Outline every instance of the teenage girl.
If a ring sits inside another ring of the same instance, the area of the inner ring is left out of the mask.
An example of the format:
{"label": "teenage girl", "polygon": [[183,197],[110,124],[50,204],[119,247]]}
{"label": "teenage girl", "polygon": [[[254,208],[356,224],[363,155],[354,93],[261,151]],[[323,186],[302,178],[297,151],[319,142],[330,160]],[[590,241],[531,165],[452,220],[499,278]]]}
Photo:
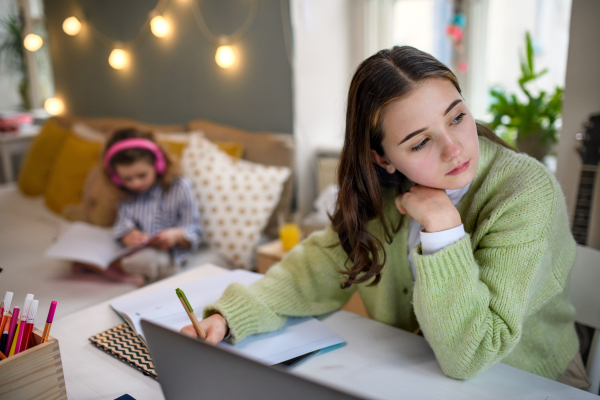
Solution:
{"label": "teenage girl", "polygon": [[174,274],[185,261],[189,253],[199,246],[201,235],[199,224],[199,209],[196,202],[191,181],[178,174],[177,167],[166,152],[159,146],[151,133],[131,128],[116,131],[107,143],[104,155],[104,163],[105,171],[112,183],[124,193],[124,200],[119,204],[117,220],[113,227],[113,237],[127,247],[148,243],[148,247],[122,259],[109,268],[108,275],[123,276],[123,280],[138,279],[140,284],[146,283]]}
{"label": "teenage girl", "polygon": [[[227,335],[234,344],[253,334],[279,329],[288,316],[320,315],[341,308],[357,290],[371,318],[412,332],[420,330],[434,351],[445,374],[458,379],[472,378],[499,361],[554,380],[566,374],[569,365],[580,363],[574,320],[575,310],[568,301],[569,277],[577,249],[570,231],[563,192],[551,172],[533,158],[516,152],[472,117],[454,74],[433,56],[407,46],[380,51],[359,65],[351,83],[348,99],[345,138],[338,169],[339,194],[330,227],[307,238],[256,283],[248,287],[233,283],[217,302],[205,308],[202,324],[210,343],[218,343]],[[194,328],[188,325],[181,331],[195,337]]]}

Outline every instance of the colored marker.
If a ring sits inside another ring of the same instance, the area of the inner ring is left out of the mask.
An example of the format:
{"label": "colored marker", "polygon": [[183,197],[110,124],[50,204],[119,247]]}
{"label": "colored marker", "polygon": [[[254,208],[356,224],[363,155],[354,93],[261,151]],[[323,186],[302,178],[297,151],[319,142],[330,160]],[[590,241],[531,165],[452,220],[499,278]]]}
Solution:
{"label": "colored marker", "polygon": [[10,357],[14,355],[15,353],[17,341],[19,336],[20,331],[22,336],[22,332],[20,328],[21,327],[20,320],[17,324],[10,349],[6,357]]}
{"label": "colored marker", "polygon": [[5,353],[0,352],[0,360],[3,360],[7,358],[4,354]]}
{"label": "colored marker", "polygon": [[6,320],[10,311],[10,306],[12,301],[13,293],[14,292],[6,292],[4,300],[4,310],[1,317],[0,324],[0,330],[3,331]]}
{"label": "colored marker", "polygon": [[33,300],[30,306],[29,313],[28,312],[26,327],[20,351],[24,351],[30,347],[32,332],[34,326],[38,305],[39,300]]}
{"label": "colored marker", "polygon": [[199,323],[197,317],[193,314],[193,310],[184,293],[181,289],[177,288],[176,291],[177,296],[179,297],[182,304],[196,331],[198,335],[202,340],[206,340],[206,335]]}
{"label": "colored marker", "polygon": [[10,352],[9,357],[19,353],[21,351],[21,347],[26,327],[30,306],[33,301],[33,294],[27,294],[24,304],[23,312],[21,313],[20,322],[15,335],[16,337],[13,342],[13,345]]}
{"label": "colored marker", "polygon": [[19,314],[20,310],[18,307],[14,307],[12,314],[12,316],[8,332],[8,336],[6,346],[3,350],[4,355],[8,355],[9,353],[10,348],[12,344],[14,335],[19,317]]}
{"label": "colored marker", "polygon": [[56,301],[52,301],[51,304],[46,322],[42,337],[41,343],[43,343],[47,342],[54,315],[57,303]]}
{"label": "colored marker", "polygon": [[15,336],[13,340],[13,343],[8,354],[9,358],[13,356],[21,351],[21,343],[23,340],[23,335],[25,332],[25,325],[27,325],[27,316],[29,313],[29,307],[33,299],[33,295],[30,293],[25,296],[25,302],[23,305],[23,311],[20,318],[19,325],[17,325],[17,331],[15,332]]}
{"label": "colored marker", "polygon": [[8,325],[10,324],[11,316],[8,316],[6,324],[7,325],[5,331],[4,329],[0,340],[0,352],[3,352],[6,346],[6,345],[8,338]]}
{"label": "colored marker", "polygon": [[3,300],[0,304],[0,315],[1,317],[4,313],[4,302]]}

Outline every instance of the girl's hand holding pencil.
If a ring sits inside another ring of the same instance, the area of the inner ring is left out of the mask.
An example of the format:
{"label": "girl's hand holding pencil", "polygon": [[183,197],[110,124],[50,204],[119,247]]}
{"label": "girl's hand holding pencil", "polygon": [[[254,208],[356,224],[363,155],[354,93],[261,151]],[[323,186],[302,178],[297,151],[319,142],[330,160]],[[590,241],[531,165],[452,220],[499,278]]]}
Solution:
{"label": "girl's hand holding pencil", "polygon": [[[216,345],[222,341],[226,336],[228,327],[222,315],[218,314],[214,314],[199,322],[201,327],[206,334],[205,342],[211,344]],[[180,333],[193,338],[197,338],[198,335],[193,325],[187,325],[180,330]]]}
{"label": "girl's hand holding pencil", "polygon": [[226,335],[228,328],[225,320],[221,314],[214,314],[199,322],[193,311],[192,307],[186,297],[182,290],[178,288],[176,292],[188,316],[192,322],[192,325],[188,325],[181,329],[180,333],[193,338],[199,338],[210,344],[216,345],[222,341]]}

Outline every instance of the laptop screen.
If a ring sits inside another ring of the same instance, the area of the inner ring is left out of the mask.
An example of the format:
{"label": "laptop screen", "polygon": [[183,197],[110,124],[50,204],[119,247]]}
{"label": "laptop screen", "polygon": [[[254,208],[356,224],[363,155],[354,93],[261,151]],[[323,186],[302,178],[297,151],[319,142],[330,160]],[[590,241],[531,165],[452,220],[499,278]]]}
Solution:
{"label": "laptop screen", "polygon": [[142,326],[157,375],[166,399],[198,398],[214,400],[225,399],[358,399],[360,398],[283,371],[281,367],[272,367],[241,356],[226,350],[183,335],[160,326],[146,320],[141,321]]}

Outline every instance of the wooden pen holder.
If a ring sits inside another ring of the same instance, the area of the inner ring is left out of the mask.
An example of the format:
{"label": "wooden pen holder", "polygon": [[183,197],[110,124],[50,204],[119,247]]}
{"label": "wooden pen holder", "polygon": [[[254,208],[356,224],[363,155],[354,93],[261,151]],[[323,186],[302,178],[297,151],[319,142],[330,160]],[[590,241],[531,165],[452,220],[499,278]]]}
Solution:
{"label": "wooden pen holder", "polygon": [[49,335],[47,342],[41,344],[42,331],[34,328],[31,338],[33,346],[24,351],[0,361],[0,400],[37,399],[48,399],[67,400],[67,395],[59,346],[58,340]]}

